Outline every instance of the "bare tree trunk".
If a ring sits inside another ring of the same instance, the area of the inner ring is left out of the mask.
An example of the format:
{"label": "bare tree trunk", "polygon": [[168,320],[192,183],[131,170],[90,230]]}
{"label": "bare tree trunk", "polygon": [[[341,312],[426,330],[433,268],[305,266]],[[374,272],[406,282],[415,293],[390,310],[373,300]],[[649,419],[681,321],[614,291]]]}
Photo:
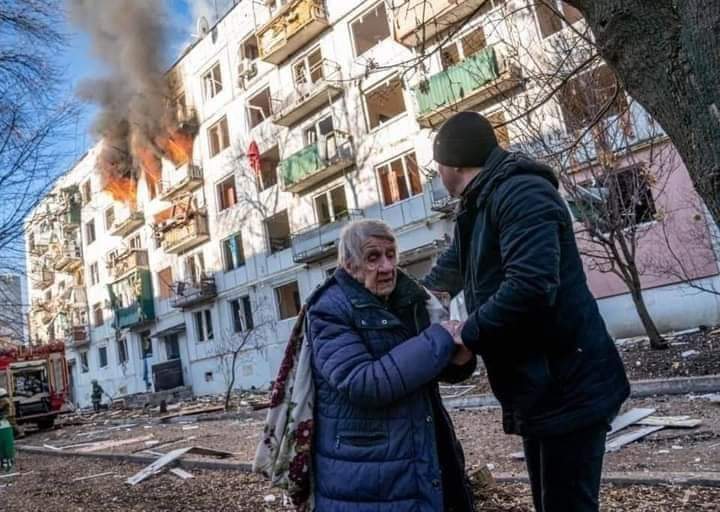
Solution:
{"label": "bare tree trunk", "polygon": [[641,288],[640,287],[630,286],[630,290],[632,299],[645,331],[649,338],[651,349],[664,349],[668,348],[667,341],[662,337],[649,312],[645,303]]}
{"label": "bare tree trunk", "polygon": [[720,194],[718,194],[720,166],[720,89],[717,85],[720,81],[720,3],[716,0],[657,0],[650,2],[643,0],[565,0],[582,12],[595,36],[599,53],[615,71],[626,89],[660,124],[676,146],[700,195],[707,205],[716,223],[720,222]]}
{"label": "bare tree trunk", "polygon": [[234,386],[235,378],[235,374],[236,364],[239,352],[239,350],[233,352],[232,359],[230,367],[230,377],[226,391],[225,398],[224,407],[225,411],[228,411],[230,406],[230,401],[232,390]]}

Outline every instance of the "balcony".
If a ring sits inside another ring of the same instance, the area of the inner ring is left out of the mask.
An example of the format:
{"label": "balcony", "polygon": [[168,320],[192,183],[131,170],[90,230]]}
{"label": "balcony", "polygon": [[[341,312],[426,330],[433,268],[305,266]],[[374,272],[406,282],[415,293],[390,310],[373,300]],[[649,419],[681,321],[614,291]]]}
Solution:
{"label": "balcony", "polygon": [[159,196],[161,200],[171,201],[183,194],[193,191],[202,186],[203,182],[203,173],[201,167],[191,164],[186,164],[176,171],[177,177],[175,180],[169,182],[161,181],[161,188]]}
{"label": "balcony", "polygon": [[319,77],[314,81],[299,84],[295,84],[295,89],[287,97],[280,101],[278,105],[274,106],[276,113],[273,117],[273,123],[282,126],[291,127],[321,108],[328,105],[335,99],[343,93],[343,88],[337,83],[332,81],[339,81],[341,77],[339,65],[324,59],[310,69],[309,74],[312,78],[316,73]]}
{"label": "balcony", "polygon": [[431,210],[443,213],[452,213],[454,211],[459,199],[451,197],[449,193],[443,184],[440,175],[436,174],[429,180],[428,185],[431,197]]}
{"label": "balcony", "polygon": [[74,242],[67,242],[63,244],[55,246],[55,251],[53,255],[53,259],[54,263],[53,267],[55,271],[69,273],[81,267],[83,262],[82,257],[82,253],[80,245]]}
{"label": "balcony", "polygon": [[360,210],[349,210],[341,215],[332,223],[314,225],[295,233],[291,235],[291,243],[294,263],[311,263],[316,262],[336,254],[340,231],[349,222],[362,218],[364,213]]}
{"label": "balcony", "polygon": [[395,22],[395,37],[398,42],[410,47],[416,47],[428,42],[440,32],[451,29],[463,21],[480,7],[487,0],[412,0],[405,2],[395,2],[400,6],[393,8],[393,18]]}
{"label": "balcony", "polygon": [[113,324],[116,329],[131,328],[146,324],[154,320],[155,316],[152,284],[150,270],[140,269],[115,282],[108,286],[111,304],[114,314]]}
{"label": "balcony", "polygon": [[180,309],[185,309],[200,304],[214,300],[217,295],[217,290],[214,277],[205,276],[201,278],[199,283],[190,283],[182,281],[175,283],[175,297],[171,303],[172,307]]}
{"label": "balcony", "polygon": [[206,211],[196,210],[187,213],[181,217],[172,218],[162,223],[158,228],[162,242],[161,246],[164,251],[169,254],[175,254],[184,252],[209,240],[208,220]]}
{"label": "balcony", "polygon": [[53,271],[46,268],[41,268],[38,273],[38,280],[36,284],[40,290],[44,290],[53,284],[55,275]]}
{"label": "balcony", "polygon": [[432,76],[426,81],[413,88],[417,103],[417,121],[422,127],[431,128],[440,124],[452,113],[469,109],[511,90],[520,84],[520,74],[516,68],[506,65],[505,61],[499,57],[495,47],[491,46],[480,51],[443,71]]}
{"label": "balcony", "polygon": [[283,7],[262,27],[256,33],[260,57],[264,61],[277,65],[281,63],[298,50],[306,45],[329,26],[322,0],[292,0]]}
{"label": "balcony", "polygon": [[28,249],[32,257],[40,257],[44,256],[47,252],[49,247],[51,236],[49,232],[45,232],[34,236],[30,235],[30,240]]}
{"label": "balcony", "polygon": [[111,258],[108,265],[112,279],[118,280],[128,274],[137,270],[148,268],[148,252],[144,249],[129,249]]}
{"label": "balcony", "polygon": [[144,216],[143,212],[137,211],[132,211],[129,216],[122,220],[115,221],[112,226],[110,231],[110,235],[124,237],[130,234],[139,228],[144,224]]}
{"label": "balcony", "polygon": [[284,189],[291,192],[298,193],[348,167],[354,165],[355,161],[354,151],[351,138],[348,134],[336,130],[322,137],[319,142],[306,147],[280,162],[280,168]]}
{"label": "balcony", "polygon": [[32,300],[30,315],[31,317],[42,324],[47,324],[54,318],[54,309],[52,303],[45,299],[37,298]]}
{"label": "balcony", "polygon": [[89,330],[89,325],[84,325],[74,324],[69,331],[65,343],[68,348],[80,348],[88,345],[90,341]]}

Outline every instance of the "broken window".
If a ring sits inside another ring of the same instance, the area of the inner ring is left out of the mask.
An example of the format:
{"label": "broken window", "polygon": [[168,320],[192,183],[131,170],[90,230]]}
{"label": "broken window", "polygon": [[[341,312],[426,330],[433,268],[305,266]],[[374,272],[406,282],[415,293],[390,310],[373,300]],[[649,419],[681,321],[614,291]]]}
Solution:
{"label": "broken window", "polygon": [[307,84],[314,84],[324,78],[323,67],[323,61],[321,49],[318,47],[302,58],[293,64],[292,69],[295,86],[302,91],[303,87]]}
{"label": "broken window", "polygon": [[356,57],[360,56],[384,40],[390,37],[390,27],[388,22],[389,18],[387,14],[384,2],[379,2],[376,6],[368,11],[351,23],[351,29]]}
{"label": "broken window", "polygon": [[88,204],[91,200],[92,196],[91,191],[91,182],[89,179],[83,183],[82,188],[81,196],[82,198],[82,204],[84,205]]}
{"label": "broken window", "polygon": [[221,92],[223,88],[220,64],[216,63],[203,77],[203,81],[205,96],[206,100],[212,98]]}
{"label": "broken window", "polygon": [[280,160],[280,156],[278,146],[274,146],[274,147],[265,152],[260,155],[260,164],[261,164],[259,180],[259,189],[264,190],[276,184],[277,182],[277,169]]}
{"label": "broken window", "polygon": [[144,331],[140,337],[140,353],[141,359],[148,358],[152,357],[153,351],[152,339],[149,331]]}
{"label": "broken window", "polygon": [[230,145],[227,117],[223,116],[220,120],[208,128],[208,134],[210,157],[214,157]]}
{"label": "broken window", "polygon": [[546,38],[558,32],[564,27],[566,22],[572,24],[582,19],[582,14],[575,8],[563,1],[553,0],[542,0],[536,4],[536,15],[541,35]]}
{"label": "broken window", "polygon": [[274,289],[278,305],[279,315],[279,319],[283,320],[297,316],[301,307],[298,283],[295,281]]}
{"label": "broken window", "polygon": [[91,287],[92,286],[97,285],[99,282],[99,269],[98,264],[97,262],[90,264],[89,269],[90,279],[89,279]]}
{"label": "broken window", "polygon": [[94,218],[85,224],[86,245],[90,245],[96,240],[96,236]]}
{"label": "broken window", "polygon": [[102,326],[104,322],[103,313],[103,308],[101,303],[95,303],[93,306],[93,325],[96,327]]}
{"label": "broken window", "polygon": [[180,359],[180,353],[178,335],[176,334],[170,334],[172,335],[165,336],[164,339],[167,360],[171,360]]}
{"label": "broken window", "polygon": [[250,130],[263,122],[272,115],[272,101],[269,88],[265,88],[259,93],[254,96],[248,101],[247,110],[248,120]]}
{"label": "broken window", "polygon": [[569,80],[562,88],[558,97],[564,120],[569,130],[573,131],[585,128],[600,115],[600,120],[626,111],[628,107],[624,93],[610,68],[604,64],[594,69],[583,73]]}
{"label": "broken window", "polygon": [[505,148],[509,146],[510,142],[508,127],[505,123],[505,114],[501,111],[497,111],[487,116],[487,118],[493,127],[497,139],[500,146]]}
{"label": "broken window", "polygon": [[104,368],[108,366],[107,351],[107,347],[98,347],[98,354],[99,366],[100,368]]}
{"label": "broken window", "polygon": [[128,357],[127,342],[125,338],[117,339],[118,359],[118,363],[122,365],[128,361]]}
{"label": "broken window", "polygon": [[406,108],[404,99],[402,81],[398,78],[393,78],[384,84],[365,94],[365,101],[368,118],[369,129],[372,129],[384,123],[405,112]]}
{"label": "broken window", "polygon": [[157,273],[157,277],[158,285],[159,295],[161,299],[167,299],[172,297],[173,293],[173,280],[172,267],[166,267]]}
{"label": "broken window", "polygon": [[382,198],[384,206],[389,206],[395,203],[416,195],[422,193],[421,179],[414,152],[405,155],[377,168],[378,180],[380,185]]}
{"label": "broken window", "polygon": [[88,351],[83,351],[79,353],[80,361],[80,365],[81,373],[88,373],[89,371]]}
{"label": "broken window", "polygon": [[253,60],[257,59],[259,56],[259,51],[255,34],[246,39],[241,43],[240,52],[241,56],[246,59]]}
{"label": "broken window", "polygon": [[238,299],[230,300],[229,302],[234,332],[240,332],[253,329],[254,327],[251,304],[249,296],[243,296]]}
{"label": "broken window", "polygon": [[224,266],[224,271],[230,271],[236,269],[245,264],[245,260],[241,233],[238,233],[222,241],[222,247]]}
{"label": "broken window", "polygon": [[476,29],[456,40],[444,46],[440,52],[442,65],[443,69],[447,69],[452,66],[459,63],[466,58],[480,51],[486,47],[486,41],[484,32],[482,27],[477,27]]}
{"label": "broken window", "polygon": [[205,310],[198,311],[193,314],[197,341],[202,342],[211,340],[214,338],[211,309],[207,309]]}
{"label": "broken window", "polygon": [[140,234],[136,234],[128,240],[127,241],[127,245],[132,249],[141,249],[142,247]]}
{"label": "broken window", "polygon": [[235,205],[237,202],[235,179],[234,175],[230,175],[217,185],[218,211],[222,211]]}
{"label": "broken window", "polygon": [[287,210],[283,210],[265,220],[268,239],[268,245],[271,254],[281,251],[290,247],[290,235],[289,220]]}
{"label": "broken window", "polygon": [[105,216],[105,224],[106,232],[110,230],[115,220],[115,216],[114,207],[112,207],[112,206],[105,210],[104,218]]}
{"label": "broken window", "polygon": [[346,217],[348,213],[347,202],[344,185],[341,185],[315,197],[314,201],[317,218],[320,225],[325,225]]}
{"label": "broken window", "polygon": [[185,258],[184,263],[184,277],[186,282],[191,286],[197,286],[205,272],[204,261],[204,257],[202,252],[199,252]]}
{"label": "broken window", "polygon": [[317,143],[320,139],[334,132],[334,126],[332,116],[328,116],[315,123],[311,124],[304,132],[305,145],[308,146]]}

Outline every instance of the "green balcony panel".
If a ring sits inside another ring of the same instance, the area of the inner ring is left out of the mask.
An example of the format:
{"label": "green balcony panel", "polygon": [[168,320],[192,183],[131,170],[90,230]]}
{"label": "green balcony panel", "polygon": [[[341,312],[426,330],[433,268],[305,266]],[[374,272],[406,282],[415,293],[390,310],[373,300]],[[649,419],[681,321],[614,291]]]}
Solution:
{"label": "green balcony panel", "polygon": [[[149,271],[145,269],[136,271],[120,280],[108,285],[111,305],[114,312],[114,327],[119,329],[132,327],[153,320],[155,316],[151,275]],[[123,295],[123,291],[127,292],[128,288],[137,293],[128,306],[122,306],[120,299]]]}
{"label": "green balcony panel", "polygon": [[430,77],[426,85],[414,87],[420,116],[453,104],[491,82],[499,78],[499,74],[495,51],[494,47],[487,47],[479,52],[466,58],[461,62],[445,70]]}
{"label": "green balcony panel", "polygon": [[310,175],[324,168],[326,164],[320,159],[317,144],[312,144],[302,149],[280,163],[281,169],[281,174],[285,187],[290,187]]}

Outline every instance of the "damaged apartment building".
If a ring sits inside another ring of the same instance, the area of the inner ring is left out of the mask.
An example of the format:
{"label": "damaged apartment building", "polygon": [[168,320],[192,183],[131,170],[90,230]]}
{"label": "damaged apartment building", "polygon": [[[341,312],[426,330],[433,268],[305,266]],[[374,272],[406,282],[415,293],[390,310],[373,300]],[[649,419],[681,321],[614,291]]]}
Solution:
{"label": "damaged apartment building", "polygon": [[[195,395],[222,393],[228,381],[227,354],[239,349],[236,388],[266,388],[275,376],[291,327],[304,299],[334,270],[339,230],[353,219],[372,218],[386,221],[397,233],[402,268],[421,278],[450,240],[454,205],[431,166],[433,131],[456,110],[475,109],[498,125],[497,137],[505,147],[522,146],[522,134],[516,123],[504,124],[512,103],[536,93],[525,71],[535,64],[509,42],[518,41],[535,52],[548,52],[552,41],[584,21],[560,1],[555,7],[566,13],[562,22],[525,0],[412,0],[404,3],[369,0],[240,0],[214,25],[199,19],[196,38],[165,75],[173,112],[173,123],[159,139],[160,152],[135,147],[142,169],[133,179],[121,174],[108,177],[102,140],[65,174],[27,220],[27,237],[31,343],[65,341],[75,403],[88,406],[93,378],[113,397],[190,385]],[[612,312],[627,309],[627,294],[600,274],[591,278]],[[566,133],[570,100],[551,126],[554,133]],[[639,322],[623,318],[614,323],[628,334]],[[541,108],[559,112],[563,106],[553,99]],[[640,126],[634,144],[648,137]],[[702,276],[716,276],[716,265]]]}

